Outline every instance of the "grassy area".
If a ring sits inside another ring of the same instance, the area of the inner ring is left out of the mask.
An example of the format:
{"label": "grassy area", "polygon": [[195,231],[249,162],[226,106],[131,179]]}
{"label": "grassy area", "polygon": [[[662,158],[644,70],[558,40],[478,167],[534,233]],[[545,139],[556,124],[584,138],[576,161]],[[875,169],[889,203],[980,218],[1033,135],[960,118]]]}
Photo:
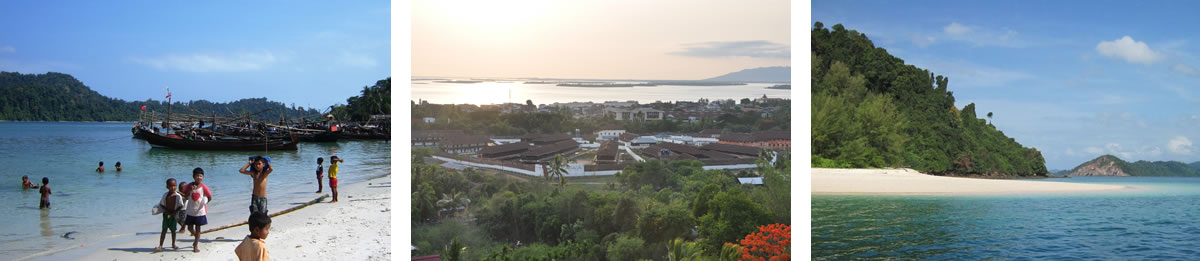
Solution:
{"label": "grassy area", "polygon": [[567,178],[569,184],[595,184],[602,185],[606,184],[610,182],[615,183],[619,183],[615,175],[607,175],[605,176],[593,176],[571,177]]}

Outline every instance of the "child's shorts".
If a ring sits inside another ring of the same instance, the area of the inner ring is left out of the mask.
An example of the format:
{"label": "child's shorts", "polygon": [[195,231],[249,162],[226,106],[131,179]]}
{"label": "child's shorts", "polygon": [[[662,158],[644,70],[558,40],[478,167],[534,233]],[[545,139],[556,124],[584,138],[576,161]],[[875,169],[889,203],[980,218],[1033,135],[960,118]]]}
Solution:
{"label": "child's shorts", "polygon": [[331,188],[335,188],[338,186],[338,182],[337,178],[329,178],[329,185]]}
{"label": "child's shorts", "polygon": [[206,216],[192,216],[188,215],[184,225],[207,225],[207,221]]}
{"label": "child's shorts", "polygon": [[175,217],[163,214],[163,218],[162,225],[163,229],[168,230],[172,232],[176,232],[177,231],[177,227],[176,226],[178,222],[179,221],[176,221]]}

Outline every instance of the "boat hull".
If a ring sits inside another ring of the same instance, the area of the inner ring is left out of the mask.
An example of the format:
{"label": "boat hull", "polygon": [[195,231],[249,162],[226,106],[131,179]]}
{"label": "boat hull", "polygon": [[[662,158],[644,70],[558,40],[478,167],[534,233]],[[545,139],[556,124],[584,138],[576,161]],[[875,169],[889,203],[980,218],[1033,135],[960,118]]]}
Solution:
{"label": "boat hull", "polygon": [[297,143],[295,138],[287,139],[247,140],[193,140],[177,137],[170,137],[148,131],[143,129],[135,128],[133,131],[134,137],[146,140],[147,142],[156,147],[161,147],[173,149],[192,150],[236,151],[288,150],[297,150]]}

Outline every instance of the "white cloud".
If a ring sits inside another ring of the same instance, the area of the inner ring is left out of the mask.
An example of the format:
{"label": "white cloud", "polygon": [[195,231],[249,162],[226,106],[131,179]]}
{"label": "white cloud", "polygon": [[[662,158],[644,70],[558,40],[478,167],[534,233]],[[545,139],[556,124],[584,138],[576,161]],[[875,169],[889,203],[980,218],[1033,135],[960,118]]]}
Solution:
{"label": "white cloud", "polygon": [[921,48],[924,48],[936,42],[937,38],[933,36],[926,36],[918,34],[914,34],[910,36],[910,40],[914,43],[913,44]]}
{"label": "white cloud", "polygon": [[1124,37],[1111,41],[1102,41],[1096,46],[1096,50],[1101,54],[1105,56],[1122,59],[1130,63],[1151,64],[1163,58],[1162,55],[1148,47],[1147,43],[1136,41],[1129,36]]}
{"label": "white cloud", "polygon": [[339,64],[350,66],[352,67],[365,68],[374,68],[378,64],[375,60],[365,55],[353,54],[348,52],[344,52],[336,58]]}
{"label": "white cloud", "polygon": [[1091,154],[1099,155],[1104,153],[1104,150],[1100,148],[1092,146],[1090,146],[1084,149],[1085,152]]}
{"label": "white cloud", "polygon": [[1200,77],[1200,71],[1193,67],[1185,64],[1176,64],[1171,67],[1171,70],[1174,72],[1179,73],[1187,76]]}
{"label": "white cloud", "polygon": [[1183,136],[1177,136],[1169,141],[1167,146],[1169,151],[1173,153],[1186,155],[1191,153],[1192,143],[1187,137]]}
{"label": "white cloud", "polygon": [[971,29],[970,27],[954,22],[952,22],[952,23],[944,27],[943,31],[947,34],[954,35],[962,35],[970,31]]}
{"label": "white cloud", "polygon": [[171,70],[191,72],[234,72],[255,71],[265,69],[279,60],[272,52],[261,51],[259,52],[244,52],[232,54],[172,54],[158,57],[148,58],[131,58],[132,61],[153,67],[160,70]]}
{"label": "white cloud", "polygon": [[971,43],[975,46],[993,46],[1018,48],[1028,46],[1028,42],[1017,38],[1018,34],[1016,31],[1007,29],[993,30],[977,26],[969,26],[954,22],[942,28],[942,32],[947,39]]}
{"label": "white cloud", "polygon": [[1139,154],[1146,155],[1152,158],[1155,157],[1160,156],[1162,153],[1162,149],[1156,146],[1152,146],[1154,147],[1143,147],[1140,151],[1139,149]]}
{"label": "white cloud", "polygon": [[1124,160],[1132,160],[1133,153],[1123,150],[1120,144],[1113,142],[1105,144],[1105,148],[1109,154],[1115,155],[1119,157]]}
{"label": "white cloud", "polygon": [[1018,82],[1036,79],[1034,75],[1026,72],[988,66],[962,61],[946,61],[937,59],[925,61],[926,60],[912,59],[910,63],[919,67],[926,68],[941,75],[944,75],[952,79],[951,84],[952,88],[991,87],[1009,87]]}
{"label": "white cloud", "polygon": [[1071,156],[1075,156],[1076,154],[1076,152],[1071,148],[1067,148],[1065,152],[1066,155]]}
{"label": "white cloud", "polygon": [[10,46],[0,46],[0,53],[15,53],[16,51],[16,49],[14,47]]}

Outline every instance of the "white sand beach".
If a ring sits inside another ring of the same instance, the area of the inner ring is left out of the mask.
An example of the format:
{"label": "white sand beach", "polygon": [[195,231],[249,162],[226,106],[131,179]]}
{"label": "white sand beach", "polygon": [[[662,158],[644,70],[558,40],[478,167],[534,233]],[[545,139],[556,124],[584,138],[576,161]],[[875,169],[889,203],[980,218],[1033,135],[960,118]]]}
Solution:
{"label": "white sand beach", "polygon": [[[327,197],[318,202],[272,218],[271,230],[266,242],[272,260],[391,260],[390,241],[391,190],[390,175],[359,183],[342,185],[339,189],[339,202],[330,204]],[[163,252],[154,253],[154,249],[158,244],[159,234],[139,234],[132,240],[101,248],[83,247],[79,249],[33,258],[51,260],[238,260],[233,250],[249,233],[245,224],[201,234],[200,253],[192,253],[192,238],[182,231],[177,235],[179,250],[171,250],[168,233]],[[231,224],[210,224],[207,230]],[[272,210],[272,214],[283,211]]]}
{"label": "white sand beach", "polygon": [[841,169],[813,168],[811,177],[813,194],[1003,194],[1087,192],[1129,189],[1130,187],[1118,185],[1087,184],[1033,180],[1008,180],[947,177],[924,174],[911,169]]}

